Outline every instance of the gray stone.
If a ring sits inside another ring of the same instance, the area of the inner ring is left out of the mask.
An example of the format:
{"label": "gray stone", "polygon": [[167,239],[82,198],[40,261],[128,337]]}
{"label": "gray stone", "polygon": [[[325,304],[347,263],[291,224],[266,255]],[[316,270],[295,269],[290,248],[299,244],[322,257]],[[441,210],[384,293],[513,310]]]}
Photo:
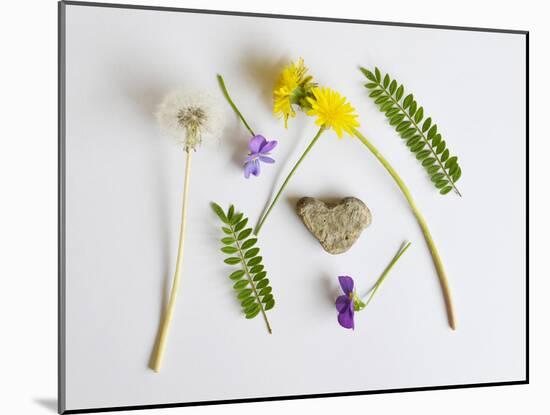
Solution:
{"label": "gray stone", "polygon": [[325,250],[332,254],[338,254],[343,253],[350,249],[359,237],[363,230],[371,223],[372,219],[371,213],[367,206],[360,200],[354,197],[347,197],[336,203],[326,203],[317,199],[309,197],[304,197],[299,200],[297,204],[297,213],[302,219],[307,228],[320,243]]}

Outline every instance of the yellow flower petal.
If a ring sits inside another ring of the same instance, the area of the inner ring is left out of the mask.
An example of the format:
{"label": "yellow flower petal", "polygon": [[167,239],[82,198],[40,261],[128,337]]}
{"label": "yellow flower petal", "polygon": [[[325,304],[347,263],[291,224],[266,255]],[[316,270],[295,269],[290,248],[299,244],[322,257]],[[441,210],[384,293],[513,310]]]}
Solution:
{"label": "yellow flower petal", "polygon": [[273,92],[274,105],[273,110],[276,115],[284,119],[285,127],[287,129],[288,117],[292,118],[296,116],[296,112],[292,107],[291,99],[296,89],[311,81],[311,77],[306,77],[307,70],[301,57],[297,62],[291,62],[290,65],[284,68],[277,82]]}
{"label": "yellow flower petal", "polygon": [[339,138],[343,138],[343,131],[353,136],[353,129],[359,127],[358,116],[353,107],[346,99],[337,92],[329,88],[320,88],[316,87],[311,90],[313,97],[306,98],[312,107],[307,113],[307,115],[317,117],[316,124],[324,127],[333,129]]}

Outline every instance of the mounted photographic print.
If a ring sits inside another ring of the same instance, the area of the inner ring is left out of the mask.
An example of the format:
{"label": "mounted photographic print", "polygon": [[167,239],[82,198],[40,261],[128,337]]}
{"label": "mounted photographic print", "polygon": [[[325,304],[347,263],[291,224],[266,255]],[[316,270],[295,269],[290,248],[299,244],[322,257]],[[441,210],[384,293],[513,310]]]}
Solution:
{"label": "mounted photographic print", "polygon": [[70,413],[333,396],[528,383],[528,206],[528,32],[504,30],[92,3],[59,2],[59,133],[60,238],[59,243],[59,412]]}

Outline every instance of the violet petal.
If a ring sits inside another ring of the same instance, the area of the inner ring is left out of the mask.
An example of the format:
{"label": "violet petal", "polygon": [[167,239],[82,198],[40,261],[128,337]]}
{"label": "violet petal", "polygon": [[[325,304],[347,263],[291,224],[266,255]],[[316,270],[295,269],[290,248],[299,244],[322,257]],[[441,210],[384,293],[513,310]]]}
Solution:
{"label": "violet petal", "polygon": [[348,309],[338,315],[338,321],[341,326],[347,329],[354,329],[354,314],[353,307],[352,309]]}
{"label": "violet petal", "polygon": [[273,158],[266,156],[264,156],[260,155],[259,158],[262,162],[266,163],[271,164],[275,163],[275,160]]}
{"label": "violet petal", "polygon": [[266,141],[260,148],[260,152],[263,153],[267,153],[271,151],[277,146],[278,142],[277,140],[274,140],[270,141]]}
{"label": "violet petal", "polygon": [[253,161],[247,161],[244,165],[244,177],[248,179],[253,170],[254,166]]}
{"label": "violet petal", "polygon": [[259,160],[256,159],[252,161],[253,167],[251,171],[251,173],[255,176],[259,176],[260,172],[260,165]]}
{"label": "violet petal", "polygon": [[348,296],[344,295],[342,295],[336,298],[335,304],[337,311],[340,313],[344,312],[347,308],[349,311],[351,301]]}
{"label": "violet petal", "polygon": [[265,145],[266,141],[265,137],[261,135],[256,135],[251,138],[249,142],[248,147],[251,153],[255,154],[259,153],[261,148]]}
{"label": "violet petal", "polygon": [[346,295],[348,295],[353,292],[354,287],[354,283],[353,279],[349,276],[339,276],[338,279],[341,287],[343,291]]}

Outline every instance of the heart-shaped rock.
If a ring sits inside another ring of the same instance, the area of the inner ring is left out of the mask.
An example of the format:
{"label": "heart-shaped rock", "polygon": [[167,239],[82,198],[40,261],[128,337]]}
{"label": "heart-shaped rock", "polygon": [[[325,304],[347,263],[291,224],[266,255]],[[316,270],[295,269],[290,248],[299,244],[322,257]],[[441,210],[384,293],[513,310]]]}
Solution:
{"label": "heart-shaped rock", "polygon": [[310,232],[312,233],[326,251],[332,254],[338,254],[343,253],[350,249],[362,232],[371,222],[372,218],[371,213],[367,206],[360,200],[354,197],[347,197],[336,203],[326,203],[317,199],[309,197],[304,197],[299,200],[297,204],[297,212]]}

